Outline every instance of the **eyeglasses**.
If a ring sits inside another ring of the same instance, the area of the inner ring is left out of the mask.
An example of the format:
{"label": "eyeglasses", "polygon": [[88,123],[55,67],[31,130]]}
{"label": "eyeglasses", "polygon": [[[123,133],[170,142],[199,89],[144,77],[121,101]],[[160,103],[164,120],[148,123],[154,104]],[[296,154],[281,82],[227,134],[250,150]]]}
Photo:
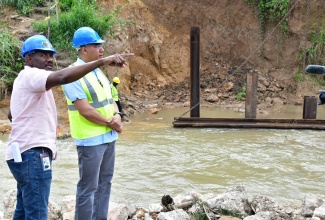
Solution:
{"label": "eyeglasses", "polygon": [[103,48],[103,45],[100,43],[96,44],[96,43],[92,44],[84,45],[86,46],[91,46],[97,48]]}

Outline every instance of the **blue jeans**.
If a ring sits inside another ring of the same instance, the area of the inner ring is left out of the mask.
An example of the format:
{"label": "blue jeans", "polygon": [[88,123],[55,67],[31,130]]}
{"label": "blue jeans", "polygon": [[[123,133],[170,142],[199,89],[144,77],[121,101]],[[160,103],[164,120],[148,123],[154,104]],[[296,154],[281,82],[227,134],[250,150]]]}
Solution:
{"label": "blue jeans", "polygon": [[93,146],[79,146],[77,147],[79,162],[79,181],[77,185],[76,205],[75,212],[75,220],[104,220],[108,219],[109,202],[111,189],[111,181],[113,177],[115,161],[115,140],[114,142]]}
{"label": "blue jeans", "polygon": [[13,159],[7,161],[10,170],[14,177],[17,182],[17,199],[16,208],[14,213],[13,220],[46,220],[48,215],[48,203],[50,191],[51,182],[52,178],[52,170],[43,171],[43,165],[41,160],[40,155],[43,151],[49,153],[51,165],[52,163],[52,155],[51,151],[47,148],[33,148],[26,151],[21,154],[22,158],[22,162],[15,163]]}

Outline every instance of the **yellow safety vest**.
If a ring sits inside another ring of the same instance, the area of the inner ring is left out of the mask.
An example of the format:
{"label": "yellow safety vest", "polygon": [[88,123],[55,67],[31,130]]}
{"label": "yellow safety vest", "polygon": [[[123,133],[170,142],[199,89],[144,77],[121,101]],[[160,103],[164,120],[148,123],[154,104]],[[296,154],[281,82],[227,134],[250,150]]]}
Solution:
{"label": "yellow safety vest", "polygon": [[112,84],[111,83],[112,96],[114,101],[118,101],[119,99],[118,95],[118,91],[116,87]]}
{"label": "yellow safety vest", "polygon": [[[105,74],[98,74],[98,78],[91,72],[79,80],[85,93],[86,93],[89,104],[97,110],[100,114],[104,116],[108,119],[112,117],[115,111],[114,106],[114,100],[112,99],[110,83],[104,75]],[[71,136],[77,139],[83,139],[93,137],[104,134],[111,130],[108,126],[100,125],[93,123],[89,121],[81,115],[79,113],[75,106],[69,98],[65,96],[67,101],[68,107],[68,112],[70,124]],[[80,65],[81,63],[76,62],[70,66]]]}

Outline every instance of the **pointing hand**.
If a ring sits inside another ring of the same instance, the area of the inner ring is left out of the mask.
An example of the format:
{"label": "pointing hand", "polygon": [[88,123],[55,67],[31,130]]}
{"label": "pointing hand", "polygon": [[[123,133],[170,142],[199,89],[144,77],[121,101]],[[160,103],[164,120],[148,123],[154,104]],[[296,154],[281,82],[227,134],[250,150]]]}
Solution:
{"label": "pointing hand", "polygon": [[116,54],[103,58],[106,65],[120,67],[124,67],[125,65],[126,58],[133,56],[134,56],[134,53],[125,53],[123,54]]}

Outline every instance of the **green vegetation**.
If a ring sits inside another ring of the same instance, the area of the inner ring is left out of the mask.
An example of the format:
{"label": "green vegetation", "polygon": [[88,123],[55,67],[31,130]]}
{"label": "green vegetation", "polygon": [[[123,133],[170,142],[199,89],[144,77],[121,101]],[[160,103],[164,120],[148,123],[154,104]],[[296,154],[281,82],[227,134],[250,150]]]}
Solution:
{"label": "green vegetation", "polygon": [[[287,33],[288,29],[288,19],[284,19],[288,13],[290,4],[290,0],[246,0],[246,3],[251,6],[257,6],[260,23],[261,39],[264,40],[265,38],[265,34],[266,22],[269,21],[277,22],[282,21],[280,24],[280,27],[283,33]],[[309,64],[314,64],[325,65],[325,32],[322,27],[325,26],[318,27],[319,31],[313,31],[309,34],[308,39],[311,43],[308,47],[301,50],[298,58],[300,62],[303,67]],[[298,82],[302,82],[303,78],[303,72],[301,70],[294,75],[294,79]],[[312,79],[317,81],[320,85],[324,84],[324,78],[317,76],[311,76]],[[238,92],[237,99],[242,95]]]}
{"label": "green vegetation", "polygon": [[2,30],[0,33],[0,42],[1,46],[0,53],[0,82],[1,86],[5,86],[7,88],[11,88],[13,82],[18,73],[22,68],[24,63],[23,59],[20,56],[21,48],[21,44],[19,40],[11,35],[11,33],[7,30]]}
{"label": "green vegetation", "polygon": [[305,78],[303,79],[307,79],[307,80],[316,84],[323,87],[325,86],[325,77],[324,75],[310,74],[306,74],[301,76]]}
{"label": "green vegetation", "polygon": [[[76,56],[76,54],[73,50],[72,45],[72,38],[75,30],[83,26],[91,26],[104,40],[107,33],[110,37],[114,37],[116,25],[121,30],[126,25],[131,23],[131,21],[125,21],[118,18],[118,14],[122,8],[118,8],[111,13],[102,14],[95,0],[60,0],[60,6],[64,12],[60,14],[59,19],[54,18],[50,18],[50,22],[47,20],[37,21],[33,23],[34,32],[42,33],[47,36],[49,26],[50,24],[50,39],[56,50],[65,51]],[[0,54],[0,85],[11,91],[12,85],[15,78],[23,67],[25,61],[20,57],[21,47],[21,42],[16,38],[12,37],[10,32],[5,29],[6,28],[5,24],[1,24],[3,30],[0,34],[1,53]],[[32,13],[32,7],[44,5],[47,1],[43,0],[0,0],[0,7],[7,5],[15,8],[20,12],[27,11],[28,7],[30,7]],[[51,14],[55,13],[55,7],[52,9]]]}
{"label": "green vegetation", "polygon": [[[311,64],[321,65],[325,65],[325,33],[324,29],[319,31],[312,31],[308,37],[311,43],[307,48],[301,50],[299,54],[299,61],[305,66]],[[312,80],[318,84],[318,85],[325,86],[325,80],[324,76],[307,74],[308,78]],[[301,75],[299,79],[298,77],[298,72],[295,76],[295,79],[300,83]]]}
{"label": "green vegetation", "polygon": [[194,212],[193,215],[194,216],[196,220],[209,220],[208,216],[204,213],[196,212]]}
{"label": "green vegetation", "polygon": [[199,200],[196,201],[195,204],[198,208],[196,210],[192,215],[194,216],[196,220],[207,220],[211,219],[207,216],[211,215],[215,215],[230,216],[240,218],[244,217],[239,213],[234,212],[226,209],[221,208],[216,208],[212,209],[207,206],[206,202],[203,201],[199,199]]}
{"label": "green vegetation", "polygon": [[[272,21],[277,22],[281,21],[287,14],[289,9],[290,0],[246,0],[246,3],[251,6],[257,5],[260,22],[261,35],[261,39],[264,40],[265,36],[266,21],[268,20]],[[280,25],[281,30],[285,33],[287,32],[288,26],[287,20],[285,19]]]}
{"label": "green vegetation", "polygon": [[321,86],[325,86],[325,77],[324,76],[320,76],[315,78],[317,79],[315,81]]}
{"label": "green vegetation", "polygon": [[[310,46],[306,48],[306,55],[305,65],[310,64],[315,64],[324,65],[325,63],[325,58],[324,60],[325,54],[325,31],[323,30],[322,30],[318,32],[316,31],[312,31],[309,37],[310,42],[311,40],[311,44]],[[299,57],[300,61],[303,62],[304,62],[304,53],[305,51],[301,51]]]}
{"label": "green vegetation", "polygon": [[303,78],[302,73],[302,71],[299,71],[295,74],[294,79],[298,82],[302,82]]}
{"label": "green vegetation", "polygon": [[236,100],[238,101],[242,100],[242,98],[246,97],[246,84],[242,87],[242,91],[236,94]]}
{"label": "green vegetation", "polygon": [[125,21],[118,18],[117,16],[121,9],[120,7],[112,12],[113,13],[101,15],[98,7],[95,0],[85,0],[73,1],[73,2],[66,0],[61,3],[67,7],[69,7],[71,3],[71,10],[60,14],[59,19],[51,18],[50,22],[45,20],[41,21],[37,21],[33,23],[33,27],[36,32],[42,32],[45,36],[48,31],[48,26],[50,23],[50,39],[56,49],[63,51],[69,52],[73,51],[71,43],[74,32],[79,28],[83,26],[87,26],[91,27],[98,32],[99,35],[103,38],[108,33],[112,38],[114,35],[114,28],[117,24],[119,27],[123,27],[131,22],[129,21]]}
{"label": "green vegetation", "polygon": [[31,15],[33,11],[33,7],[38,6],[44,6],[45,4],[45,0],[0,0],[0,8],[6,5],[10,6],[16,9],[17,9],[18,13],[27,16]]}
{"label": "green vegetation", "polygon": [[236,94],[236,100],[239,101],[244,97],[246,97],[246,92],[240,92]]}
{"label": "green vegetation", "polygon": [[60,10],[63,12],[67,12],[71,10],[73,2],[75,1],[71,0],[60,0]]}

